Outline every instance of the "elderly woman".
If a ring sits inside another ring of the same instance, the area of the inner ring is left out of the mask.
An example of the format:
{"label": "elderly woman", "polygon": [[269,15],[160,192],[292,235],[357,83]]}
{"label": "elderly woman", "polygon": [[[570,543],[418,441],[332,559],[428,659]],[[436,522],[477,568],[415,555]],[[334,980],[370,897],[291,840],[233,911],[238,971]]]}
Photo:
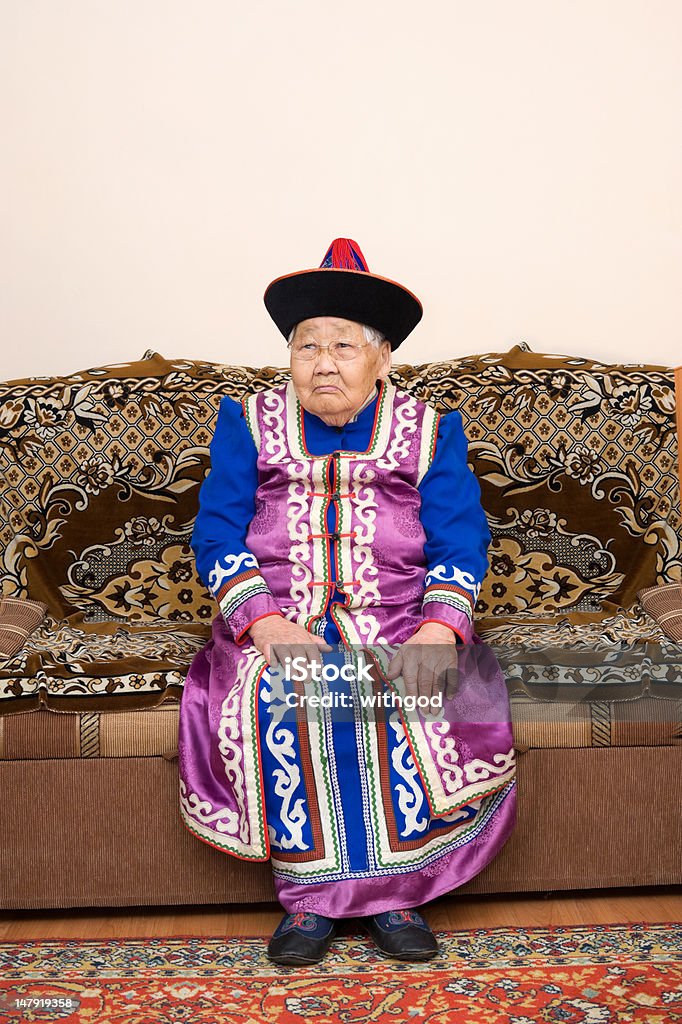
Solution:
{"label": "elderly woman", "polygon": [[[422,307],[415,295],[396,282],[370,273],[357,242],[336,238],[318,268],[277,277],[265,292],[266,307],[289,346],[291,382],[250,396],[241,404],[222,398],[192,540],[199,574],[219,603],[208,644],[195,656],[186,679],[180,713],[179,760],[181,818],[194,835],[226,853],[249,861],[271,860],[276,895],[286,912],[267,946],[270,959],[283,964],[312,964],[325,955],[341,918],[359,918],[383,955],[420,961],[436,955],[439,944],[416,908],[468,881],[497,854],[515,824],[515,761],[506,687],[497,663],[482,672],[472,614],[487,564],[489,533],[458,412],[443,416],[388,381],[392,354],[421,319]],[[434,699],[446,682],[450,715],[430,719],[393,703],[371,716],[359,709],[362,685],[376,694],[395,692]],[[321,706],[305,715],[285,712],[305,688],[275,666],[303,664],[305,680],[317,679],[318,693],[354,704],[345,717]],[[320,665],[358,664],[360,650],[385,652],[373,658],[370,685],[351,676],[320,677]],[[459,655],[457,686],[450,686]]]}

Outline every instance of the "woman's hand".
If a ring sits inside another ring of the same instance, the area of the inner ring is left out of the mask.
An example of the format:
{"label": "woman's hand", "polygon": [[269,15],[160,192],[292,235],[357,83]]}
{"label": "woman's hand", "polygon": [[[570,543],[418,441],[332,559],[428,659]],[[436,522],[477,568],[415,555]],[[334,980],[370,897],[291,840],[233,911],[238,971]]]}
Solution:
{"label": "woman's hand", "polygon": [[302,627],[278,614],[273,614],[258,620],[251,626],[249,632],[254,644],[268,662],[270,668],[279,665],[284,666],[287,658],[292,659],[302,657],[307,664],[322,666],[321,652],[331,650],[330,645],[321,637],[314,636]]}
{"label": "woman's hand", "polygon": [[388,679],[393,680],[402,675],[404,683],[404,692],[416,696],[426,696],[429,700],[443,689],[446,698],[450,698],[454,695],[457,683],[458,652],[455,633],[447,627],[438,623],[427,622],[420,627],[409,640],[402,644],[392,659],[386,674]]}

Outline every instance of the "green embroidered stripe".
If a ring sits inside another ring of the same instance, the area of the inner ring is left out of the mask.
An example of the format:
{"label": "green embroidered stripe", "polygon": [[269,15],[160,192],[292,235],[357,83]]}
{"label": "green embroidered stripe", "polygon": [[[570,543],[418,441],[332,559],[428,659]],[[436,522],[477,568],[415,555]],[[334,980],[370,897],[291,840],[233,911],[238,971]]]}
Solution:
{"label": "green embroidered stripe", "polygon": [[298,441],[300,450],[307,454],[307,451],[304,445],[302,421],[303,413],[303,408],[297,397],[296,400],[296,428]]}
{"label": "green embroidered stripe", "polygon": [[471,605],[467,599],[463,596],[451,591],[428,591],[423,599],[423,605],[436,602],[448,605],[464,612],[464,613],[470,621],[472,617],[472,610]]}
{"label": "green embroidered stripe", "polygon": [[255,445],[256,441],[252,418],[251,405],[249,398],[243,399],[242,406],[244,411],[246,423]]}
{"label": "green embroidered stripe", "polygon": [[440,414],[436,414],[433,418],[431,430],[430,447],[430,455],[427,469],[431,467],[435,453],[437,432],[440,421]]}
{"label": "green embroidered stripe", "polygon": [[232,614],[247,600],[251,597],[261,594],[270,592],[264,580],[258,580],[243,589],[240,585],[238,594],[234,597],[230,598],[229,594],[225,596],[219,605],[223,615],[228,616]]}
{"label": "green embroidered stripe", "polygon": [[[260,679],[267,666],[258,668],[257,663],[249,674],[247,685],[251,686],[252,696],[250,708],[251,733],[252,741],[257,738],[256,752],[255,757],[258,776],[256,780],[257,786],[257,792],[256,803],[257,807],[259,844],[264,850],[268,852],[268,839],[264,826],[264,809],[263,805],[264,797],[262,782],[262,758],[260,752],[260,735],[257,723],[257,712],[258,692]],[[253,677],[255,672],[255,682]]]}

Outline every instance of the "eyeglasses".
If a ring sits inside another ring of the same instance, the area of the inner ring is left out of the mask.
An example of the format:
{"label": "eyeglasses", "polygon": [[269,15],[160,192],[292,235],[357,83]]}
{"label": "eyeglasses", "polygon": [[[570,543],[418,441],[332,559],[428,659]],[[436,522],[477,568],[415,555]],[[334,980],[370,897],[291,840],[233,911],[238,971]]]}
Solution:
{"label": "eyeglasses", "polygon": [[293,359],[300,361],[312,361],[318,359],[322,351],[326,350],[331,358],[335,361],[350,361],[356,358],[361,350],[370,343],[358,344],[342,341],[335,341],[328,345],[322,346],[315,342],[300,342],[288,343]]}

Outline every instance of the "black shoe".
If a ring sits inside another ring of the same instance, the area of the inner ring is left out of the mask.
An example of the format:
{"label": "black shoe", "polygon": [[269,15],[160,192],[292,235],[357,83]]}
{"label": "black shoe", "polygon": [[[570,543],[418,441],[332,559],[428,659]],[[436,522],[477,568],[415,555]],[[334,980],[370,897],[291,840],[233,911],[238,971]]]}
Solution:
{"label": "black shoe", "polygon": [[336,933],[335,923],[333,919],[312,913],[291,913],[284,916],[278,925],[269,942],[267,950],[268,957],[277,964],[300,965],[317,963],[324,957]]}
{"label": "black shoe", "polygon": [[396,910],[365,917],[360,920],[383,955],[403,960],[421,961],[430,959],[438,953],[439,945],[431,930],[420,914],[413,910]]}

